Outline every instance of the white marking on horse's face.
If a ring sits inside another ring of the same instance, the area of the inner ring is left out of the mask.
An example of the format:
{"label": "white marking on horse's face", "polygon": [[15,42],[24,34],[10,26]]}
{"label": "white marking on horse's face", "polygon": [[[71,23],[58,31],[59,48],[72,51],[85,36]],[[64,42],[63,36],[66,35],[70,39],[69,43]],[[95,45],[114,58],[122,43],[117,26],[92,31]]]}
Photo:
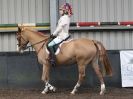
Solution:
{"label": "white marking on horse's face", "polygon": [[16,51],[19,52],[19,48],[17,44],[17,48]]}

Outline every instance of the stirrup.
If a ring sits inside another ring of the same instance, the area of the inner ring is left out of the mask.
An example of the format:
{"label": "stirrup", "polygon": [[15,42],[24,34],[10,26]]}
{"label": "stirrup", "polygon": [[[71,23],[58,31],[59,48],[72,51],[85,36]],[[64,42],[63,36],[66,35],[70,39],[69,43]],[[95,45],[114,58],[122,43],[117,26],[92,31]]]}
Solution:
{"label": "stirrup", "polygon": [[56,63],[54,59],[50,59],[49,61],[52,66],[56,66]]}

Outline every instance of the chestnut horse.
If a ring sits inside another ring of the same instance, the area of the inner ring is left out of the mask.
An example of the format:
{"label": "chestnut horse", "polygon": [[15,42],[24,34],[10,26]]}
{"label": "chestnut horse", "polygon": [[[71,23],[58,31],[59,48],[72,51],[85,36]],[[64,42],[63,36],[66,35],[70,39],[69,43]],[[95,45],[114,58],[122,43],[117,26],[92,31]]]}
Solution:
{"label": "chestnut horse", "polygon": [[[71,94],[75,94],[75,93],[82,83],[83,80],[85,76],[85,70],[88,64],[91,64],[96,74],[99,79],[101,84],[101,88],[100,95],[104,94],[105,90],[105,85],[103,77],[103,75],[98,64],[98,60],[100,61],[104,69],[104,74],[111,76],[112,74],[112,69],[110,65],[109,59],[108,59],[106,51],[103,45],[98,41],[91,40],[83,38],[81,39],[76,39],[69,41],[71,42],[65,43],[63,44],[60,49],[62,50],[56,55],[57,65],[77,63],[78,67],[79,77],[77,83],[71,92]],[[51,66],[48,60],[49,56],[49,55],[46,50],[46,45],[50,36],[33,30],[30,28],[26,27],[22,26],[24,27],[18,27],[18,31],[17,35],[18,45],[19,51],[27,49],[26,48],[28,43],[30,43],[33,48],[34,48],[38,58],[39,63],[43,65],[42,79],[45,83],[45,87],[43,91],[42,90],[42,94],[46,94],[49,90],[55,91],[55,87],[50,84],[49,81],[49,71]]]}

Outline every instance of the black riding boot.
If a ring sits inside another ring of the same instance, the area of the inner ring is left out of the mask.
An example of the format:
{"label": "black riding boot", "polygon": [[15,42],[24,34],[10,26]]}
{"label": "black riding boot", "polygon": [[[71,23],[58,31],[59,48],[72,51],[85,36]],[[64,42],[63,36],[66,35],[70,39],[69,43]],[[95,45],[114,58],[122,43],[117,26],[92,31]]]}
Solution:
{"label": "black riding boot", "polygon": [[53,46],[51,46],[49,47],[50,55],[50,60],[49,60],[52,66],[56,66],[56,59]]}

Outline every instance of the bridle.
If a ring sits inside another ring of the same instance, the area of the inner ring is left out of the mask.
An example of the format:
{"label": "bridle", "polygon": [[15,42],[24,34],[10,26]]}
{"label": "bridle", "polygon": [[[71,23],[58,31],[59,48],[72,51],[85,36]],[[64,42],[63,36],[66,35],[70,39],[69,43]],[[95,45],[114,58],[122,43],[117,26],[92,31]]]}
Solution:
{"label": "bridle", "polygon": [[[17,43],[18,47],[23,48],[25,49],[23,50],[27,49],[26,45],[30,42],[28,41],[22,36],[21,32],[18,32],[17,35],[18,45]],[[23,38],[23,42],[22,44],[22,40]]]}
{"label": "bridle", "polygon": [[[41,46],[37,52],[37,54],[38,54],[44,45],[45,43],[46,45],[46,41],[51,38],[49,36],[46,38],[40,41],[28,46],[26,45],[30,42],[28,41],[22,36],[21,32],[22,32],[24,31],[20,29],[17,34],[17,36],[18,44],[16,44],[20,47],[18,48],[25,48],[22,50],[25,50],[31,47],[33,47],[33,46],[43,42],[42,46]],[[22,38],[23,40],[24,43],[22,43]]]}

